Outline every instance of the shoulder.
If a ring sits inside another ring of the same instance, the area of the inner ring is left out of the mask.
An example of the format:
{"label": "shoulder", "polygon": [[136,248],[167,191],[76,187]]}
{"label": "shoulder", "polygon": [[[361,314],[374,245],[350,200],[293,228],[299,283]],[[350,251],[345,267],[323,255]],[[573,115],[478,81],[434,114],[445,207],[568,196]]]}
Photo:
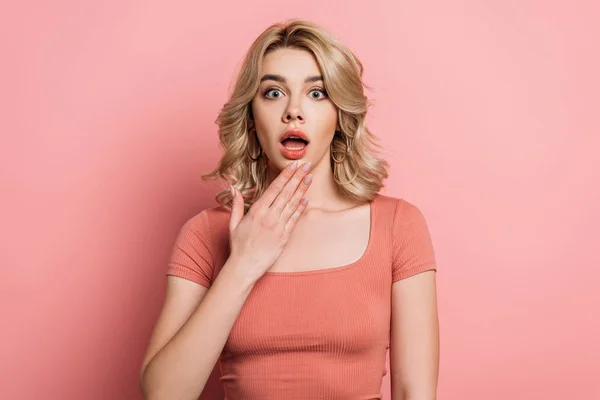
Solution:
{"label": "shoulder", "polygon": [[206,209],[192,216],[181,227],[173,247],[168,265],[167,274],[177,276],[191,280],[206,287],[210,286],[226,253],[227,248],[229,211],[221,206]]}
{"label": "shoulder", "polygon": [[231,211],[224,206],[218,205],[203,210],[189,218],[183,225],[179,232],[178,243],[186,243],[196,248],[202,247],[214,257],[217,257],[223,249],[227,249],[229,234],[229,222]]}
{"label": "shoulder", "polygon": [[416,204],[404,198],[382,195],[377,195],[376,199],[378,219],[380,225],[390,232],[396,239],[408,236],[416,236],[420,237],[428,235],[429,228],[424,214]]}
{"label": "shoulder", "polygon": [[408,277],[420,272],[431,269],[436,269],[435,255],[431,238],[425,218],[419,207],[406,199],[389,196],[384,196],[383,201],[387,206],[389,218],[385,218],[390,227],[391,236],[389,240],[392,247],[392,281],[394,282]]}
{"label": "shoulder", "polygon": [[387,195],[377,194],[375,200],[385,214],[395,221],[407,219],[424,218],[420,208],[412,202],[403,198]]}
{"label": "shoulder", "polygon": [[229,219],[231,211],[225,207],[220,205],[218,205],[205,209],[194,215],[184,223],[184,227],[194,230],[202,229],[217,230],[215,231],[221,230],[223,226],[228,227]]}

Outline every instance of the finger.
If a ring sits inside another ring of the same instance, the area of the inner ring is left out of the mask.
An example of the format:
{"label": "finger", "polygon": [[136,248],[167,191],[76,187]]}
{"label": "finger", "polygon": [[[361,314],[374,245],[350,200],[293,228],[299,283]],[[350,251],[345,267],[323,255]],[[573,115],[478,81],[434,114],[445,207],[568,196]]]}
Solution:
{"label": "finger", "polygon": [[287,222],[285,228],[285,234],[288,236],[295,227],[300,217],[304,212],[306,209],[308,203],[308,199],[306,198],[302,198],[297,209],[294,211],[290,218]]}
{"label": "finger", "polygon": [[254,204],[259,207],[263,207],[267,208],[271,206],[273,202],[276,198],[285,185],[290,179],[294,174],[298,166],[298,161],[296,160],[281,171],[281,172],[277,178],[275,178],[269,186],[261,196]]}
{"label": "finger", "polygon": [[229,229],[231,233],[235,229],[242,219],[244,215],[244,203],[240,197],[237,190],[231,185],[231,189],[233,197],[233,201],[229,224]]}
{"label": "finger", "polygon": [[280,216],[284,208],[290,200],[292,196],[297,189],[300,184],[303,180],[310,169],[311,164],[308,162],[304,164],[297,170],[289,181],[285,185],[271,206],[271,210],[275,215]]}
{"label": "finger", "polygon": [[312,175],[308,173],[304,178],[291,198],[285,205],[281,213],[281,219],[287,222],[291,216],[295,211],[298,207],[303,198],[306,193],[309,186],[312,181]]}

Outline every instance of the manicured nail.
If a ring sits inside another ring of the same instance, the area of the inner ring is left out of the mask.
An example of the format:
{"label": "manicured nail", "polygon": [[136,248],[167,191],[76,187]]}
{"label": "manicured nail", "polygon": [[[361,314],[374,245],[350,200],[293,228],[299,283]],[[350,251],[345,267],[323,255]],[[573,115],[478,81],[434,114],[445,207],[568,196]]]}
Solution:
{"label": "manicured nail", "polygon": [[308,185],[312,180],[312,174],[309,174],[305,177],[304,182],[304,183]]}
{"label": "manicured nail", "polygon": [[230,185],[230,190],[232,197],[235,197],[235,193],[234,189],[232,185]]}
{"label": "manicured nail", "polygon": [[307,162],[302,166],[302,170],[305,172],[309,172],[308,171],[311,165],[311,161]]}
{"label": "manicured nail", "polygon": [[302,205],[305,206],[307,205],[308,201],[308,199],[307,198],[303,198],[302,201]]}
{"label": "manicured nail", "polygon": [[290,164],[289,168],[292,172],[293,171],[297,168],[298,162],[297,160],[295,161],[291,164]]}

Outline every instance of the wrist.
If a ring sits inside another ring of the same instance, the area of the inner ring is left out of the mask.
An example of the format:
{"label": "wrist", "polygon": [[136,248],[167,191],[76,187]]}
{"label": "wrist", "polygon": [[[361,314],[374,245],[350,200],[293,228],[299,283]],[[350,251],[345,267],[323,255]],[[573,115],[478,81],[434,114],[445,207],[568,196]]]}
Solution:
{"label": "wrist", "polygon": [[258,278],[252,275],[251,271],[254,269],[245,263],[238,257],[232,255],[228,258],[219,274],[225,273],[228,279],[234,282],[237,287],[241,287],[243,291],[251,291]]}

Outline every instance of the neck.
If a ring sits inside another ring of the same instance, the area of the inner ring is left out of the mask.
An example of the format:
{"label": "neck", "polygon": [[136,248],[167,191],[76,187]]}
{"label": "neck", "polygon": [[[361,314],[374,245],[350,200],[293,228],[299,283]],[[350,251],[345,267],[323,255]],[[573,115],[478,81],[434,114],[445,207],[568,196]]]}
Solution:
{"label": "neck", "polygon": [[[321,160],[311,166],[309,173],[313,175],[312,181],[305,195],[309,202],[307,206],[307,210],[313,209],[336,210],[348,203],[348,201],[338,190],[338,184],[335,182],[332,168],[329,161],[329,157],[323,157]],[[267,170],[267,184],[270,185],[273,180],[280,174],[281,170],[273,166],[269,163]]]}

